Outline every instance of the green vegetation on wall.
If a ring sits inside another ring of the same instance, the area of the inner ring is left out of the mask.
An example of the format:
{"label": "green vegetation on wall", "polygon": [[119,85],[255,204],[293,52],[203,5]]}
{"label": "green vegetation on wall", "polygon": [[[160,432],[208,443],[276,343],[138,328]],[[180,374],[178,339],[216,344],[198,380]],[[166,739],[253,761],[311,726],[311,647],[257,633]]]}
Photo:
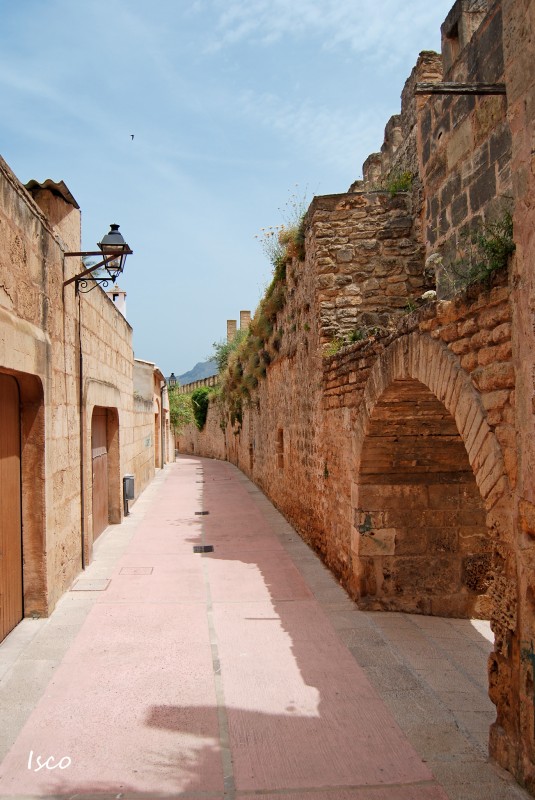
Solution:
{"label": "green vegetation on wall", "polygon": [[439,254],[433,254],[432,258],[443,293],[449,297],[473,284],[480,283],[490,284],[493,274],[497,271],[507,268],[509,258],[515,250],[513,235],[513,222],[511,213],[507,210],[500,218],[493,222],[486,223],[475,229],[469,230],[461,237],[457,259],[449,263]]}
{"label": "green vegetation on wall", "polygon": [[180,394],[178,386],[168,388],[170,415],[170,423],[173,430],[177,435],[186,426],[194,421],[193,410],[191,400],[191,396],[187,394]]}
{"label": "green vegetation on wall", "polygon": [[194,390],[190,395],[193,415],[196,426],[200,431],[204,428],[206,421],[208,410],[210,394],[213,393],[209,387],[201,387]]}
{"label": "green vegetation on wall", "polygon": [[231,343],[215,344],[215,357],[220,365],[220,394],[219,398],[222,420],[228,416],[232,425],[241,425],[244,402],[250,400],[251,393],[266,376],[268,366],[277,355],[282,343],[283,330],[276,327],[277,317],[285,306],[287,289],[286,272],[288,263],[305,260],[305,230],[304,199],[299,201],[294,198],[290,200],[291,219],[285,224],[274,228],[264,229],[260,236],[262,249],[272,264],[273,276],[245,334],[240,330]]}

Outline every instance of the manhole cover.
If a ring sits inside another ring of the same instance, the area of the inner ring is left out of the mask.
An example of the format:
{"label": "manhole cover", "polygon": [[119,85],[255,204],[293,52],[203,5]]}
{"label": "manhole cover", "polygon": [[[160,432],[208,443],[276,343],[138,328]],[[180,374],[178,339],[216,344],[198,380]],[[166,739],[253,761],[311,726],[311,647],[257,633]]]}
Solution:
{"label": "manhole cover", "polygon": [[80,579],[72,586],[70,591],[105,591],[110,583],[110,579]]}
{"label": "manhole cover", "polygon": [[153,567],[123,567],[118,574],[127,575],[147,575],[153,573]]}

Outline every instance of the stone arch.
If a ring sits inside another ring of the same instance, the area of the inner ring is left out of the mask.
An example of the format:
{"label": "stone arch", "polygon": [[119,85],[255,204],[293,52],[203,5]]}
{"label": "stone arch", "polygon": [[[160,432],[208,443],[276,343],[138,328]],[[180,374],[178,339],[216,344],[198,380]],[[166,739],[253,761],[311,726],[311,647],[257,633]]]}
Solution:
{"label": "stone arch", "polygon": [[379,357],[368,375],[354,440],[354,459],[358,476],[352,492],[353,520],[351,545],[356,586],[361,606],[453,616],[490,616],[491,600],[486,591],[493,577],[492,557],[495,551],[495,533],[507,538],[510,531],[503,531],[503,521],[513,517],[502,513],[510,498],[501,449],[487,422],[480,396],[455,355],[441,343],[419,333],[398,338]]}

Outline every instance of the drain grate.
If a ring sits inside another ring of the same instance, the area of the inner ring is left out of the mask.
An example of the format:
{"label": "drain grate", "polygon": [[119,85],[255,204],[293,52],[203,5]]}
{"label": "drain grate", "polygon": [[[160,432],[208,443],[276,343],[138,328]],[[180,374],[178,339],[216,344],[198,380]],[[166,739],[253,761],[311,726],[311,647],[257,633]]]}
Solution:
{"label": "drain grate", "polygon": [[202,516],[207,515],[211,512],[208,511],[196,511],[195,514],[196,515]]}
{"label": "drain grate", "polygon": [[213,552],[214,550],[214,546],[210,545],[199,545],[197,546],[193,546],[193,552],[196,553],[204,553]]}

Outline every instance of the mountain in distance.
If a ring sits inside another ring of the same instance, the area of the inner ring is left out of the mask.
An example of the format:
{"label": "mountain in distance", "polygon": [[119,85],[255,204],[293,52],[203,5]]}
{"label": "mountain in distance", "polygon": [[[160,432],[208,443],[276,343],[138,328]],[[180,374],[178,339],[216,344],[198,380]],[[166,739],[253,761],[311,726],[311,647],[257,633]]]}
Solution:
{"label": "mountain in distance", "polygon": [[181,386],[191,383],[195,381],[204,379],[218,374],[217,362],[213,359],[205,362],[198,362],[192,369],[185,373],[178,376],[178,381]]}

